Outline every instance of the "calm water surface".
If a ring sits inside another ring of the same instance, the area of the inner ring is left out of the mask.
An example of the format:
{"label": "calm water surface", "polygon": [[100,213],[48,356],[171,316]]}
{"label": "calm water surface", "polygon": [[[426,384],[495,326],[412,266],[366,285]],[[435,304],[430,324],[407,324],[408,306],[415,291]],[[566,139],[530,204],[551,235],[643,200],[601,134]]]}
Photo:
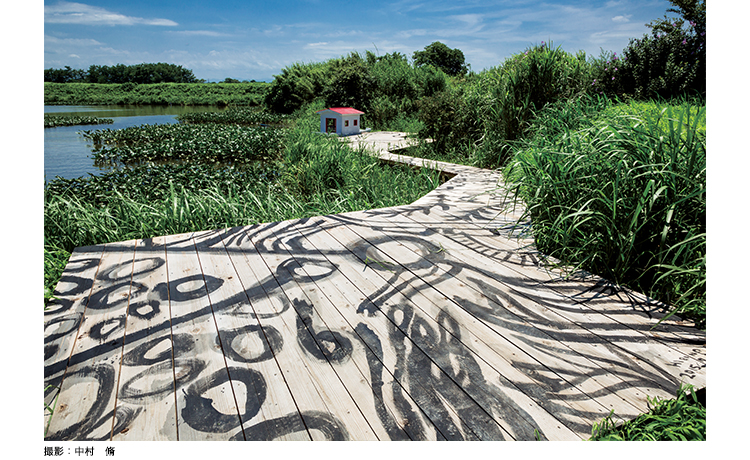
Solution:
{"label": "calm water surface", "polygon": [[68,126],[44,129],[44,173],[46,182],[58,176],[69,179],[84,176],[100,174],[108,169],[94,166],[92,156],[92,144],[79,133],[83,131],[101,129],[117,129],[148,124],[168,124],[177,122],[176,116],[183,113],[221,110],[213,107],[167,106],[116,106],[44,106],[44,113],[110,118],[114,120],[114,124]]}

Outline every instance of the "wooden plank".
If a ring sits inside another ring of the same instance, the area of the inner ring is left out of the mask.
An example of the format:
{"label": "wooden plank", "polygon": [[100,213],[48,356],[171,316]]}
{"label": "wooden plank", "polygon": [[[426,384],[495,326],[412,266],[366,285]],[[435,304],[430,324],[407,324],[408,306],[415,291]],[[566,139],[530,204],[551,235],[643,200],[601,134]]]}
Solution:
{"label": "wooden plank", "polygon": [[[336,281],[342,296],[349,296],[351,302],[364,295],[376,298],[369,301],[364,308],[377,309],[369,314],[381,313],[386,316],[410,317],[406,325],[392,326],[411,343],[411,347],[429,363],[428,368],[417,371],[418,380],[430,383],[433,378],[438,384],[433,390],[444,399],[451,400],[458,413],[458,419],[465,418],[462,422],[472,427],[482,439],[513,439],[506,430],[504,435],[483,407],[476,406],[476,402],[467,397],[457,381],[453,368],[455,363],[448,363],[444,348],[431,340],[440,327],[435,321],[425,321],[425,317],[413,315],[418,311],[411,303],[413,299],[391,290],[387,280],[380,279],[380,284],[376,285],[360,274],[361,270],[354,267],[365,266],[360,260],[355,264],[351,263],[352,254],[340,243],[324,233],[316,230],[320,228],[320,222],[316,221],[305,228],[299,228],[309,240],[315,239],[314,246],[339,247],[333,251],[323,251],[330,260],[335,255],[336,264],[347,277],[351,277],[348,282]],[[403,339],[388,331],[383,331],[380,335],[387,345],[400,343]],[[413,342],[404,333],[403,326],[417,340]],[[473,358],[465,354],[454,359],[465,361]],[[472,387],[468,391],[476,397],[480,389]],[[418,394],[419,389],[411,387],[412,395]],[[338,254],[350,254],[346,260]],[[492,425],[496,426],[494,431],[487,428]],[[454,344],[439,342],[445,346]],[[533,428],[530,432],[532,439],[534,435]],[[434,371],[437,371],[437,376],[433,376]],[[428,405],[424,410],[431,410]],[[479,422],[484,417],[486,422]],[[388,296],[382,296],[387,291]],[[419,375],[420,372],[428,375]],[[466,368],[461,373],[466,373]]]}
{"label": "wooden plank", "polygon": [[270,327],[263,328],[254,311],[249,296],[256,297],[254,292],[259,286],[255,283],[244,286],[225,245],[225,239],[231,241],[232,237],[242,231],[240,227],[234,229],[205,233],[195,238],[196,246],[204,275],[213,277],[222,281],[220,286],[208,295],[214,311],[222,346],[242,424],[242,431],[235,435],[234,439],[257,440],[311,440],[310,436],[303,423],[291,394],[275,359],[271,342],[278,332]]}
{"label": "wooden plank", "polygon": [[[460,261],[469,261],[476,267],[482,267],[485,274],[498,277],[513,290],[537,301],[548,309],[554,310],[555,315],[577,324],[592,333],[602,336],[606,341],[634,354],[639,361],[636,366],[659,374],[663,373],[678,377],[700,388],[705,385],[705,377],[700,371],[705,365],[705,349],[699,346],[705,339],[705,333],[694,328],[686,328],[674,320],[658,325],[652,316],[659,316],[657,311],[645,312],[638,309],[648,305],[646,297],[632,292],[629,299],[601,293],[604,288],[596,289],[595,282],[607,283],[600,278],[592,276],[593,280],[567,280],[553,283],[543,277],[530,278],[542,272],[525,264],[499,263],[464,246],[462,235],[472,233],[472,229],[462,229],[460,233],[452,232],[444,233],[440,223],[434,222],[435,216],[426,216],[424,226],[411,221],[400,220],[403,230],[416,225],[412,231],[421,234],[429,233],[431,237],[445,246],[448,255],[459,254]],[[473,242],[492,241],[487,235],[475,234]],[[674,392],[674,383],[667,387],[667,391]],[[498,244],[502,244],[503,237],[497,237]]]}
{"label": "wooden plank", "polygon": [[[471,280],[457,280],[448,269],[437,267],[417,254],[407,255],[389,254],[401,245],[405,246],[414,243],[404,238],[399,238],[396,232],[366,236],[370,229],[364,222],[359,225],[349,222],[346,228],[351,229],[376,246],[382,256],[390,256],[391,263],[404,265],[404,260],[410,271],[418,270],[421,278],[442,294],[446,301],[449,297],[471,311],[501,335],[529,354],[534,356],[547,367],[554,370],[553,376],[573,384],[586,394],[596,394],[604,390],[604,394],[598,400],[607,407],[616,408],[618,413],[626,416],[639,414],[645,406],[645,397],[636,390],[624,385],[623,380],[600,367],[588,357],[566,347],[535,326],[528,323],[503,306],[506,302],[496,297],[484,294],[476,290],[466,288],[472,284]],[[393,244],[380,243],[379,237],[384,242],[393,239]],[[543,368],[537,372],[545,372]]]}
{"label": "wooden plank", "polygon": [[[501,290],[507,299],[516,306],[515,313],[529,323],[534,324],[551,337],[593,358],[618,362],[617,367],[626,373],[640,373],[644,375],[650,375],[653,382],[657,383],[669,393],[674,393],[674,382],[667,378],[667,374],[662,374],[659,369],[647,364],[641,359],[611,345],[586,329],[586,322],[567,311],[571,302],[546,288],[535,283],[529,287],[527,280],[500,264],[470,251],[463,251],[458,258],[454,257],[455,252],[450,240],[437,233],[431,233],[430,240],[445,249],[438,258],[430,254],[425,254],[426,259],[454,266],[471,266],[471,276],[475,284]],[[598,322],[609,322],[609,318],[599,315]],[[458,274],[459,279],[469,281],[469,275]],[[424,227],[418,226],[413,231],[422,234]],[[602,345],[597,347],[592,347],[588,344],[599,341]],[[659,347],[659,342],[653,342],[652,347]],[[408,224],[402,229],[412,228],[413,224]],[[640,336],[633,339],[644,341],[644,337]],[[619,330],[624,329],[618,325],[611,325]],[[658,387],[652,390],[658,393]]]}
{"label": "wooden plank", "polygon": [[311,437],[315,440],[338,439],[378,439],[327,362],[320,363],[310,357],[298,342],[303,341],[309,344],[309,333],[299,328],[296,320],[297,314],[292,307],[294,301],[301,302],[300,298],[290,297],[286,291],[292,284],[283,271],[273,270],[267,264],[280,249],[272,240],[267,247],[265,239],[271,232],[270,227],[285,225],[282,222],[261,226],[254,226],[246,229],[246,235],[233,241],[229,253],[244,286],[261,286],[266,295],[252,294],[251,301],[263,329],[275,331],[276,340],[271,343],[273,353]]}
{"label": "wooden plank", "polygon": [[[104,245],[75,248],[54,291],[54,298],[44,310],[44,382],[45,386],[44,397],[45,403],[49,408],[54,408],[66,368],[74,345],[98,268]],[[45,408],[44,421],[46,431],[51,415],[50,411]]]}
{"label": "wooden plank", "polygon": [[208,295],[217,289],[222,281],[212,276],[204,276],[196,250],[192,233],[165,237],[168,280],[168,289],[172,319],[172,331],[175,373],[177,428],[178,440],[227,440],[241,430],[238,411],[233,395],[213,313]]}
{"label": "wooden plank", "polygon": [[[496,416],[514,420],[507,425],[510,431],[515,431],[517,437],[534,439],[534,429],[540,426],[529,426],[518,419],[540,421],[541,429],[550,439],[571,439],[577,437],[549,413],[541,410],[539,404],[531,400],[518,390],[502,375],[495,370],[488,367],[485,356],[480,355],[478,350],[489,352],[487,345],[483,345],[473,334],[471,328],[462,323],[462,318],[452,316],[457,312],[466,314],[459,307],[452,311],[446,307],[446,301],[441,294],[439,300],[429,300],[422,287],[416,285],[419,281],[400,276],[395,290],[376,300],[378,304],[398,303],[406,299],[433,321],[431,326],[439,330],[444,342],[438,349],[444,351],[436,353],[436,360],[451,374],[465,374],[469,381],[473,380],[477,387],[471,390],[476,398],[485,401],[484,407],[490,410],[496,410],[501,407]],[[364,284],[362,280],[356,278],[359,271],[353,267],[364,265],[367,256],[362,256],[358,259],[352,254],[354,261],[350,260],[338,264],[345,273],[355,279],[358,287]],[[356,251],[357,242],[356,238],[352,239],[345,234],[341,225],[325,229],[347,246]],[[386,274],[390,265],[386,265],[386,270],[374,267],[374,273]],[[501,390],[491,383],[499,381],[503,384]],[[314,232],[309,238],[322,238],[323,236]],[[522,434],[517,432],[526,425],[526,431]],[[320,222],[310,224],[315,228],[319,228]],[[511,369],[511,364],[505,364],[506,370]],[[576,413],[568,407],[567,413]],[[585,427],[590,435],[590,425]],[[512,394],[512,399],[507,397],[506,393]],[[604,414],[603,407],[598,410]],[[394,272],[400,270],[394,266]],[[378,267],[374,264],[366,266]],[[491,346],[496,347],[496,341]],[[469,386],[462,381],[462,385]],[[583,424],[579,419],[579,426]],[[481,386],[475,383],[482,382]]]}
{"label": "wooden plank", "polygon": [[[401,391],[396,382],[390,374],[384,375],[381,369],[385,362],[395,362],[394,358],[390,348],[383,349],[377,335],[370,328],[372,322],[360,323],[361,319],[353,310],[347,308],[343,310],[339,309],[344,317],[349,320],[349,324],[358,324],[352,328],[372,353],[367,355],[370,362],[374,392],[378,392],[382,395],[380,388],[399,388],[393,391],[397,393],[398,402],[410,408],[397,416],[396,423],[403,425],[412,439],[444,439],[441,433],[435,433],[430,426],[424,427],[421,421],[422,414],[419,413],[419,409],[415,412],[410,409],[416,406],[411,401],[409,395]],[[322,270],[330,276],[334,278],[337,274],[333,268],[325,269],[318,266],[318,270]],[[250,267],[256,267],[261,264],[251,263]],[[387,399],[389,394],[385,394],[383,399]],[[288,281],[289,277],[282,280]],[[268,297],[272,299],[276,297],[272,296]],[[328,312],[324,310],[321,314]],[[384,413],[383,417],[388,416]],[[325,290],[324,286],[321,290]]]}
{"label": "wooden plank", "polygon": [[[293,268],[295,262],[284,246],[280,237],[290,225],[288,222],[280,226],[268,226],[249,235],[271,273],[272,272],[291,305],[290,314],[284,317],[286,331],[295,331],[297,347],[287,347],[296,353],[298,360],[308,368],[331,414],[342,422],[353,439],[363,440],[388,439],[388,434],[379,423],[371,423],[363,410],[372,406],[372,396],[370,388],[363,386],[367,383],[362,377],[355,374],[356,368],[341,376],[333,367],[337,359],[348,360],[353,350],[341,348],[339,344],[346,338],[341,331],[318,332],[311,314],[314,310],[313,301],[322,299],[311,299],[301,270]],[[378,422],[374,413],[370,413],[373,422]],[[321,343],[323,337],[327,339],[325,343]],[[338,341],[333,338],[338,335]]]}
{"label": "wooden plank", "polygon": [[[543,431],[552,439],[570,439],[572,434],[570,430],[561,427],[556,417],[570,418],[568,425],[570,429],[578,430],[578,436],[590,436],[590,423],[586,420],[581,419],[579,414],[587,412],[607,415],[604,407],[598,403],[582,404],[559,398],[555,388],[550,387],[545,381],[534,381],[514,367],[518,362],[506,360],[506,356],[513,356],[523,352],[503,340],[498,340],[497,334],[450,300],[445,300],[444,296],[436,292],[425,292],[433,289],[416,280],[409,281],[408,277],[402,277],[406,282],[399,284],[399,292],[443,329],[442,333],[453,336],[450,340],[453,353],[476,354],[476,362],[481,371],[480,376],[488,382],[502,382],[503,391],[513,392],[513,401],[522,408],[517,410],[532,418],[540,424]],[[533,401],[525,395],[517,392],[516,383],[525,388],[530,389],[535,396]],[[362,265],[365,260],[359,259],[338,264],[343,267]],[[554,401],[556,405],[543,411],[538,410]],[[319,237],[316,233],[310,237]],[[375,272],[384,273],[382,269]],[[462,362],[468,358],[461,357]],[[450,324],[450,328],[442,326]],[[462,342],[458,346],[455,341]]]}
{"label": "wooden plank", "polygon": [[[399,384],[390,373],[384,373],[382,346],[372,334],[371,326],[354,315],[350,298],[345,297],[334,287],[345,281],[339,271],[323,254],[331,255],[331,248],[326,247],[318,248],[310,244],[296,229],[292,228],[276,236],[294,260],[288,259],[276,268],[282,268],[296,284],[290,284],[291,289],[287,290],[293,297],[306,299],[306,304],[298,303],[294,305],[301,320],[308,327],[343,382],[356,401],[358,406],[375,430],[380,439],[400,440],[413,439],[445,439],[434,427],[414,426],[415,422],[401,416],[400,407],[389,397],[383,395],[382,388]],[[334,350],[325,350],[326,345],[332,347],[331,341],[336,341]],[[407,394],[402,397],[411,403],[411,399]],[[350,368],[352,364],[357,372]]]}
{"label": "wooden plank", "polygon": [[132,288],[128,306],[122,360],[118,377],[116,413],[122,414],[113,430],[112,440],[116,441],[133,439],[145,441],[154,440],[177,440],[175,401],[175,371],[173,365],[173,351],[167,282],[167,270],[164,237],[136,241],[133,267]]}
{"label": "wooden plank", "polygon": [[115,414],[116,377],[121,357],[128,299],[130,294],[135,241],[106,244],[98,270],[65,376],[63,380],[56,410],[50,422],[47,440],[110,440],[113,425],[120,414]]}

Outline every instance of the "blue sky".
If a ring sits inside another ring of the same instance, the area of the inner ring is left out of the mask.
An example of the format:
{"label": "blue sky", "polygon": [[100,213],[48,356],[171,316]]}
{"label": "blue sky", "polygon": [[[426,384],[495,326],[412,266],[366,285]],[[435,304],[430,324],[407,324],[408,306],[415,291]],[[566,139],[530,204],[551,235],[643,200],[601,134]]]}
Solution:
{"label": "blue sky", "polygon": [[381,54],[397,51],[410,56],[436,40],[463,51],[467,61],[475,71],[495,66],[511,55],[542,41],[551,42],[570,52],[581,50],[598,56],[601,49],[618,52],[625,48],[629,39],[639,37],[648,31],[646,23],[664,16],[671,5],[667,0],[555,0],[545,1],[485,0],[481,1],[407,0],[369,2],[323,0],[279,1],[220,1],[214,2],[186,0],[90,1],[72,2],[44,1],[44,68],[67,66],[86,70],[91,65],[136,64],[146,62],[169,62],[191,69],[197,78],[215,81],[228,77],[246,80],[270,81],[282,68],[295,62],[315,62],[345,55],[352,51],[363,53],[368,50]]}

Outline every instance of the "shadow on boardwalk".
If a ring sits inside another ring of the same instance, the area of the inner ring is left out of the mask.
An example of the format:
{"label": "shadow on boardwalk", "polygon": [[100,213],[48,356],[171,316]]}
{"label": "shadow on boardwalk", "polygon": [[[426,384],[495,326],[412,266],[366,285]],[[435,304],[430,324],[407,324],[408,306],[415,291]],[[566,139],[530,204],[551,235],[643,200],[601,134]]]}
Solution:
{"label": "shadow on boardwalk", "polygon": [[56,411],[50,422],[47,440],[317,440],[474,440],[587,439],[593,424],[611,411],[625,420],[645,411],[648,396],[672,397],[682,382],[705,387],[705,335],[674,318],[657,325],[666,312],[664,306],[593,276],[568,279],[543,268],[530,240],[512,237],[507,230],[516,215],[508,211],[502,195],[476,195],[497,185],[499,177],[495,172],[461,171],[450,181],[412,205],[80,248],[74,252],[55,293],[58,300],[45,314],[45,383],[48,401],[57,396]]}

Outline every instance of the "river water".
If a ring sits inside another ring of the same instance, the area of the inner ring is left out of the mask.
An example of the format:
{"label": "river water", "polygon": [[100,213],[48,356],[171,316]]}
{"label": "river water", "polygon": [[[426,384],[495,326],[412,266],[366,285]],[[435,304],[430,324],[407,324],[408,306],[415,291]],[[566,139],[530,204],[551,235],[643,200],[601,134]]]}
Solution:
{"label": "river water", "polygon": [[148,124],[162,124],[177,123],[176,116],[184,113],[222,110],[215,107],[195,106],[114,106],[44,106],[44,114],[49,113],[74,116],[88,116],[114,119],[113,124],[68,126],[52,128],[44,128],[44,169],[45,183],[57,176],[69,178],[100,174],[108,169],[94,166],[92,156],[92,145],[79,132],[100,129],[117,129]]}

